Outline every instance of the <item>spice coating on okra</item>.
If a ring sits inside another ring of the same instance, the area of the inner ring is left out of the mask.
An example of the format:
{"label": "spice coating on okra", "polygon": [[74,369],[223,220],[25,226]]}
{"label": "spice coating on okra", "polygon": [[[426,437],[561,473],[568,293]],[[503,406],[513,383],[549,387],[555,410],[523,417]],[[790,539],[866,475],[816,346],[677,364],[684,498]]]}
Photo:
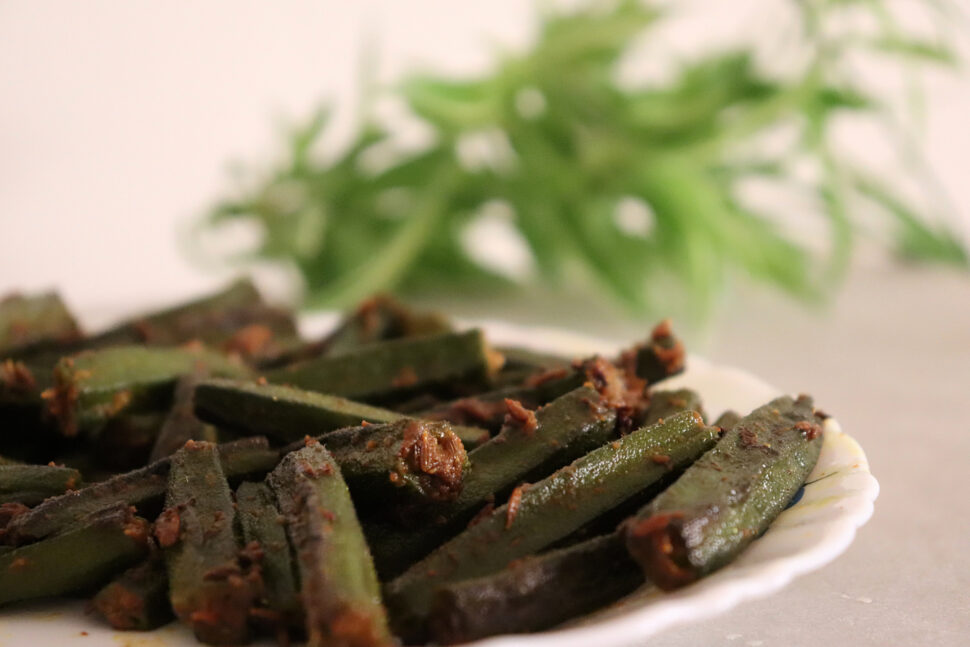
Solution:
{"label": "spice coating on okra", "polygon": [[756,410],[736,423],[709,453],[696,462],[670,487],[627,523],[625,532],[628,549],[650,579],[663,589],[673,589],[687,584],[727,563],[762,532],[785,507],[815,465],[822,444],[822,434],[809,397],[802,396],[795,400],[789,397],[778,398]]}

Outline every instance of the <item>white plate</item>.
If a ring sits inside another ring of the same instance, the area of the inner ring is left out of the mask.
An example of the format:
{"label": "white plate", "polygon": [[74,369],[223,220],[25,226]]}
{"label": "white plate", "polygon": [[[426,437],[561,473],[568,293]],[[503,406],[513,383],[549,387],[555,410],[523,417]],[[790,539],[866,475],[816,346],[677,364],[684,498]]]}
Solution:
{"label": "white plate", "polygon": [[[708,577],[672,594],[645,590],[570,628],[528,636],[506,636],[480,641],[474,645],[493,647],[611,647],[639,642],[664,629],[725,612],[744,600],[767,596],[788,584],[796,576],[820,568],[848,548],[858,528],[870,518],[879,489],[862,448],[831,418],[826,421],[824,441],[819,460],[799,501],[782,513],[763,536],[755,541],[735,562]],[[114,632],[83,613],[83,602],[45,603],[0,610],[0,647],[27,647],[74,644],[85,647],[178,647],[198,644],[185,629],[174,624],[148,634]],[[664,384],[673,387],[688,386],[700,392],[708,413],[715,416],[728,407],[745,413],[779,394],[778,390],[742,370],[712,364],[700,358],[690,356],[686,372]],[[559,330],[521,327],[499,322],[482,322],[491,339],[497,343],[516,344],[572,355],[616,352],[614,344]],[[309,319],[307,328],[318,329],[332,317]]]}

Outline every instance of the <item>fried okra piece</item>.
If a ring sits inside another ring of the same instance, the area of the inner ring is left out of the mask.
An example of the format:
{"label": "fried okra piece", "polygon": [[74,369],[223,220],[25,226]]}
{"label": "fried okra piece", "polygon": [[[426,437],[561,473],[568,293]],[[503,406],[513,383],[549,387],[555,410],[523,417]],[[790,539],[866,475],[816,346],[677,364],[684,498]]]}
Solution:
{"label": "fried okra piece", "polygon": [[311,440],[303,449],[287,454],[268,478],[286,521],[287,532],[295,551],[301,585],[300,592],[305,614],[307,644],[311,647],[374,647],[392,644],[376,574],[348,489],[341,476],[340,468],[323,445]]}
{"label": "fried okra piece", "polygon": [[741,419],[712,450],[695,463],[672,485],[626,523],[625,538],[629,551],[649,579],[665,590],[681,587],[728,563],[767,528],[800,488],[817,461],[822,443],[821,419],[814,412],[811,399],[804,395],[795,400],[786,396],[774,400]]}

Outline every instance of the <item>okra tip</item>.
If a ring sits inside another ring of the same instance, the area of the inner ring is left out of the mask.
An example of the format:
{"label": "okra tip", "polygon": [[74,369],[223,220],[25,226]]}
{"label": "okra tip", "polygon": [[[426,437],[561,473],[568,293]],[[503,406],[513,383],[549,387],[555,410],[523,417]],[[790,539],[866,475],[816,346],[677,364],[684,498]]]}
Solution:
{"label": "okra tip", "polygon": [[447,423],[439,423],[417,420],[412,420],[405,427],[399,453],[399,462],[398,469],[390,475],[393,482],[402,484],[405,477],[416,477],[425,492],[434,500],[447,501],[457,499],[462,489],[464,470],[468,463],[467,454],[460,439]]}

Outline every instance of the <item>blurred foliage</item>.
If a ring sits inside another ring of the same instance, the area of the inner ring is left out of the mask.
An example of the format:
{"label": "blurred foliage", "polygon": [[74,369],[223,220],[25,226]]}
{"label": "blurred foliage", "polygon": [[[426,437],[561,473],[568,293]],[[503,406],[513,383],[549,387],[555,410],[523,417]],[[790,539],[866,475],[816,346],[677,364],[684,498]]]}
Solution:
{"label": "blurred foliage", "polygon": [[[428,74],[414,76],[390,92],[432,129],[431,144],[409,153],[396,144],[395,131],[366,114],[351,144],[325,162],[311,154],[329,120],[324,109],[289,139],[289,158],[242,195],[221,203],[205,221],[206,229],[237,219],[258,223],[263,235],[258,247],[244,258],[292,263],[306,281],[308,304],[342,306],[375,292],[442,289],[454,292],[511,284],[508,276],[476,261],[466,231],[485,205],[501,204],[531,253],[537,279],[559,287],[579,274],[639,312],[650,307],[656,282],[673,282],[692,304],[709,304],[731,274],[740,272],[804,298],[817,298],[830,291],[844,272],[861,226],[857,212],[863,202],[893,224],[898,252],[912,259],[968,265],[967,253],[958,237],[930,214],[920,213],[896,188],[854,164],[833,143],[832,123],[848,112],[884,118],[889,109],[848,73],[847,58],[861,51],[887,57],[910,71],[921,65],[957,66],[957,57],[944,40],[930,42],[908,35],[881,0],[800,0],[800,44],[809,55],[784,75],[764,73],[756,62],[754,47],[703,54],[662,81],[632,87],[617,81],[617,67],[634,44],[667,18],[659,9],[633,0],[544,15],[533,46],[523,53],[502,56],[483,77],[456,80]],[[825,253],[783,229],[784,214],[756,210],[741,197],[740,185],[752,179],[790,187],[811,199],[829,234]],[[877,28],[870,33],[831,33],[830,24],[849,9],[871,13]],[[784,150],[766,153],[757,144],[764,133],[784,128],[794,133]],[[928,11],[946,13],[947,4],[927,0]],[[483,152],[475,161],[468,150]]]}

